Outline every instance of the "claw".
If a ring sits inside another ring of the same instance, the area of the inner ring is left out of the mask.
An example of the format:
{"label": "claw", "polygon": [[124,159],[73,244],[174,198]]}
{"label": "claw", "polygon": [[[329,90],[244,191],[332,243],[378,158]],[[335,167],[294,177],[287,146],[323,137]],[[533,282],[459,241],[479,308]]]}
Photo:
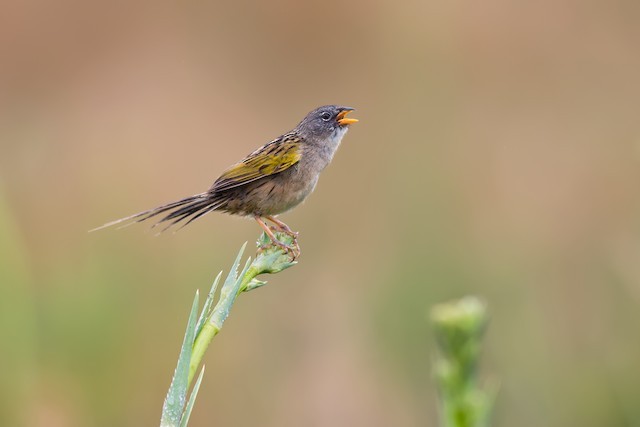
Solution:
{"label": "claw", "polygon": [[276,239],[271,241],[287,253],[292,257],[292,260],[295,260],[300,256],[301,252],[300,248],[297,242],[295,242],[295,240],[293,245],[288,245]]}
{"label": "claw", "polygon": [[[292,260],[295,261],[300,256],[301,252],[300,247],[297,241],[298,233],[294,232],[285,224],[278,220],[276,220],[272,217],[266,217],[276,225],[272,227],[267,226],[265,222],[259,216],[255,216],[255,219],[270,239],[273,244],[279,247],[291,256]],[[283,233],[291,237],[293,241],[291,246],[279,241],[274,234],[274,231]],[[258,251],[263,251],[269,247],[265,245],[261,245]]]}

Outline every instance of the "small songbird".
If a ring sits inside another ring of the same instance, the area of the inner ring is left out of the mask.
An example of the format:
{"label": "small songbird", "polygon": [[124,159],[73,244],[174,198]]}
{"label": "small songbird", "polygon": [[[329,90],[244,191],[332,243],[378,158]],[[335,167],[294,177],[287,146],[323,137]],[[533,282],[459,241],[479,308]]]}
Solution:
{"label": "small songbird", "polygon": [[[240,216],[253,217],[273,242],[296,258],[301,254],[296,233],[275,216],[296,207],[314,190],[321,172],[331,161],[343,137],[351,124],[359,121],[346,115],[354,108],[332,105],[328,105],[313,110],[292,130],[259,148],[223,172],[208,191],[114,221],[97,228],[93,231],[128,221],[140,222],[163,214],[154,227],[161,223],[170,222],[163,230],[182,222],[184,226],[212,211],[219,211]],[[287,245],[276,238],[274,230],[292,237],[292,246]],[[265,221],[269,221],[273,224],[270,228]]]}

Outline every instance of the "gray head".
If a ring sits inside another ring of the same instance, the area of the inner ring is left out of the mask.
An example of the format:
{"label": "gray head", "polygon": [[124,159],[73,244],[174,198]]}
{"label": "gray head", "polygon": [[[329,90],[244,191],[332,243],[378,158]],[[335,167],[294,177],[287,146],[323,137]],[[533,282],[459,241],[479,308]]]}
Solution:
{"label": "gray head", "polygon": [[349,112],[355,110],[350,107],[331,105],[326,105],[318,108],[310,112],[296,127],[296,131],[306,138],[310,138],[317,141],[323,141],[329,138],[342,137],[350,124],[356,123],[359,120],[345,117]]}

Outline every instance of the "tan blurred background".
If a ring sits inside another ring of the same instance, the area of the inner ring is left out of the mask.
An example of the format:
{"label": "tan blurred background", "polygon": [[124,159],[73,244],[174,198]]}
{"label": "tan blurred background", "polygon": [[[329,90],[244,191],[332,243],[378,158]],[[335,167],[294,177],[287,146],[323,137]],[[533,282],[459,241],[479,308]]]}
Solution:
{"label": "tan blurred background", "polygon": [[3,3],[0,21],[0,426],[155,426],[175,363],[193,293],[207,288],[220,269],[228,268],[240,245],[260,234],[254,222],[213,214],[177,233],[154,237],[145,225],[87,235],[87,230],[112,219],[204,190],[226,166],[295,125],[308,110],[325,103],[351,104],[361,122],[353,127],[310,200],[283,218],[301,233],[301,265],[269,279],[269,286],[241,297],[207,356],[207,372],[191,422],[192,426],[435,426],[437,417],[430,365],[435,350],[425,313],[432,304],[471,293],[486,298],[493,314],[483,359],[483,375],[501,381],[495,426],[639,426],[640,342],[640,79],[640,3],[633,0],[454,1],[194,2],[30,0]]}

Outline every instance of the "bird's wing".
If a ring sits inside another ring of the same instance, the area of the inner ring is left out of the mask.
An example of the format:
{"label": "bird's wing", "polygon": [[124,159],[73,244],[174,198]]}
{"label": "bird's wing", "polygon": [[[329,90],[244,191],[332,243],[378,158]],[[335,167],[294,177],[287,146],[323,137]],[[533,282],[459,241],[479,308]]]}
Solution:
{"label": "bird's wing", "polygon": [[241,186],[267,176],[279,173],[293,166],[300,160],[301,154],[301,142],[299,136],[290,134],[277,139],[261,147],[249,155],[243,160],[227,169],[214,183],[210,191],[222,191]]}

